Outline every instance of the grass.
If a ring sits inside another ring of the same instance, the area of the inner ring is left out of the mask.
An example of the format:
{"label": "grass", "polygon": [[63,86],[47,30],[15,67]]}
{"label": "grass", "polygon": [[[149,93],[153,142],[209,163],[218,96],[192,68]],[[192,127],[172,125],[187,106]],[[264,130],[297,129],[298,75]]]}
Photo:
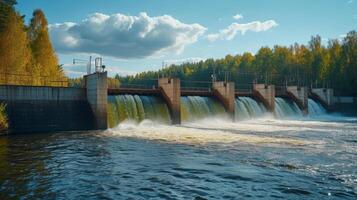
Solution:
{"label": "grass", "polygon": [[0,103],[0,132],[5,131],[8,129],[8,119],[6,113],[6,104],[4,103]]}

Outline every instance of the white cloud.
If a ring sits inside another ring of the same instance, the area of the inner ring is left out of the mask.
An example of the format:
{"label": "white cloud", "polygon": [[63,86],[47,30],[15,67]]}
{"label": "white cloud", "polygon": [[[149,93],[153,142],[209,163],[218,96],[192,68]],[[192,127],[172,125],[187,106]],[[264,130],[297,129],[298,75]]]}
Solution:
{"label": "white cloud", "polygon": [[237,14],[233,16],[233,20],[234,19],[238,20],[243,18],[243,15],[239,14]]}
{"label": "white cloud", "polygon": [[257,21],[255,21],[243,24],[237,23],[233,23],[229,26],[226,28],[221,30],[217,33],[207,35],[207,39],[212,42],[218,40],[232,40],[236,35],[239,31],[243,35],[248,31],[260,32],[269,30],[270,29],[279,25],[273,20],[268,20],[263,22]]}
{"label": "white cloud", "polygon": [[355,0],[351,0],[347,1],[348,4],[352,4],[354,1]]}
{"label": "white cloud", "polygon": [[347,36],[347,34],[341,34],[337,37],[342,38],[343,38]]}
{"label": "white cloud", "polygon": [[148,16],[146,13],[141,13],[137,16],[132,16],[120,14],[107,15],[100,13],[94,13],[79,23],[68,22],[49,25],[51,37],[56,50],[61,53],[94,53],[109,56],[116,58],[142,58],[161,53],[173,52],[178,54],[183,51],[186,46],[197,41],[200,36],[205,32],[206,28],[201,25],[196,23],[192,24],[186,24],[168,15],[153,17]]}

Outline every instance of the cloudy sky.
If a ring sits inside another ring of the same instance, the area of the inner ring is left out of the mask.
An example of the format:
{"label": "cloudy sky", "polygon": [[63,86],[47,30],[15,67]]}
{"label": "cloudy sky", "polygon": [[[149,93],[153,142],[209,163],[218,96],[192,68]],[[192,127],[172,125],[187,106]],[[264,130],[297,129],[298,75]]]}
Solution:
{"label": "cloudy sky", "polygon": [[83,65],[72,65],[72,58],[88,59],[89,55],[102,57],[110,75],[119,74],[124,75],[149,70],[155,70],[161,68],[163,62],[168,64],[172,63],[195,62],[202,59],[223,57],[227,54],[236,54],[246,52],[255,53],[261,46],[288,45],[295,43],[307,43],[311,36],[319,33],[325,42],[330,38],[340,38],[349,31],[357,29],[357,0],[239,0],[145,0],[63,0],[59,1],[39,0],[18,0],[17,9],[29,19],[33,10],[40,7],[45,13],[49,22],[50,36],[60,60],[69,76],[74,77],[83,75],[86,70]]}

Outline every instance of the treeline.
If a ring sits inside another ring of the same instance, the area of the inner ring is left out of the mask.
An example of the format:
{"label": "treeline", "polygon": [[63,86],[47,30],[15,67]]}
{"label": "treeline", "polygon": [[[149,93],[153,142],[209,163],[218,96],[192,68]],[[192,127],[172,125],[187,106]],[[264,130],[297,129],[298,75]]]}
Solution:
{"label": "treeline", "polygon": [[211,81],[213,73],[218,80],[230,80],[236,82],[236,87],[241,88],[247,87],[255,81],[274,84],[278,86],[289,85],[297,85],[311,87],[330,87],[334,88],[337,95],[352,95],[357,96],[357,35],[356,31],[351,31],[343,39],[332,39],[328,41],[326,45],[323,44],[320,36],[313,36],[307,45],[296,44],[289,46],[281,46],[277,45],[272,48],[267,47],[263,47],[254,55],[250,53],[246,53],[233,56],[229,55],[221,59],[209,59],[195,63],[186,63],[178,65],[172,65],[158,71],[151,71],[140,73],[134,76],[121,77],[117,75],[116,77],[123,85],[128,84],[146,84],[150,83],[159,76],[170,76],[180,78],[182,83],[183,87],[199,87],[205,84],[198,81]]}
{"label": "treeline", "polygon": [[[68,86],[70,87],[83,88],[85,87],[85,83],[84,78],[80,77],[78,78],[72,78],[68,79]],[[109,77],[107,79],[108,88],[118,88],[120,87],[120,83],[118,79]]]}
{"label": "treeline", "polygon": [[23,16],[15,10],[14,5],[16,4],[16,0],[0,0],[0,84],[40,85],[57,86],[67,86],[66,79],[62,67],[58,64],[58,60],[51,43],[48,32],[48,23],[44,14],[41,10],[36,10],[34,11],[29,25],[26,25],[24,21],[25,16]]}

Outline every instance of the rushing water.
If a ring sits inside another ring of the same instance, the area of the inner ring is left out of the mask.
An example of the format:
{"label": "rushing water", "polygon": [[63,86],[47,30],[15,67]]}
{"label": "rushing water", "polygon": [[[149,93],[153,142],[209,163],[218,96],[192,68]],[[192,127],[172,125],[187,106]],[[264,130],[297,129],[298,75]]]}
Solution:
{"label": "rushing water", "polygon": [[191,121],[199,119],[201,119],[209,117],[226,117],[226,113],[224,108],[222,104],[216,100],[212,98],[208,97],[194,96],[184,96],[186,97],[181,97],[181,115],[182,121]]}
{"label": "rushing water", "polygon": [[167,106],[163,99],[158,97],[153,96],[133,95],[119,95],[115,96],[108,96],[108,116],[109,126],[113,127],[124,121],[133,121],[140,122],[146,119],[150,119],[151,120],[165,123],[169,123],[171,121],[169,111]]}
{"label": "rushing water", "polygon": [[328,115],[321,105],[309,99],[309,117],[303,117],[296,104],[286,99],[276,98],[276,115],[269,114],[261,103],[247,97],[236,98],[236,122],[229,121],[222,105],[212,98],[191,96],[181,98],[181,110],[184,123],[179,126],[167,125],[170,120],[168,108],[162,99],[155,97],[132,95],[109,96],[108,120],[113,128],[103,131],[5,136],[0,137],[0,199],[320,199],[357,199],[357,118],[350,118],[332,115]]}
{"label": "rushing water", "polygon": [[322,120],[279,120],[271,118],[244,121],[237,123],[219,119],[208,119],[193,123],[185,123],[181,126],[170,126],[144,120],[139,125],[128,122],[121,123],[118,127],[102,132],[92,132],[22,135],[0,137],[0,199],[357,199],[357,118],[330,117]]}
{"label": "rushing water", "polygon": [[238,120],[244,120],[254,118],[261,117],[267,114],[267,111],[263,104],[257,101],[250,97],[237,97],[235,101],[235,119]]}
{"label": "rushing water", "polygon": [[309,116],[313,117],[317,116],[326,115],[326,111],[321,104],[318,103],[311,99],[308,99],[308,110]]}
{"label": "rushing water", "polygon": [[302,113],[296,103],[289,99],[277,97],[275,99],[275,113],[278,118],[297,117],[301,117],[302,115]]}

